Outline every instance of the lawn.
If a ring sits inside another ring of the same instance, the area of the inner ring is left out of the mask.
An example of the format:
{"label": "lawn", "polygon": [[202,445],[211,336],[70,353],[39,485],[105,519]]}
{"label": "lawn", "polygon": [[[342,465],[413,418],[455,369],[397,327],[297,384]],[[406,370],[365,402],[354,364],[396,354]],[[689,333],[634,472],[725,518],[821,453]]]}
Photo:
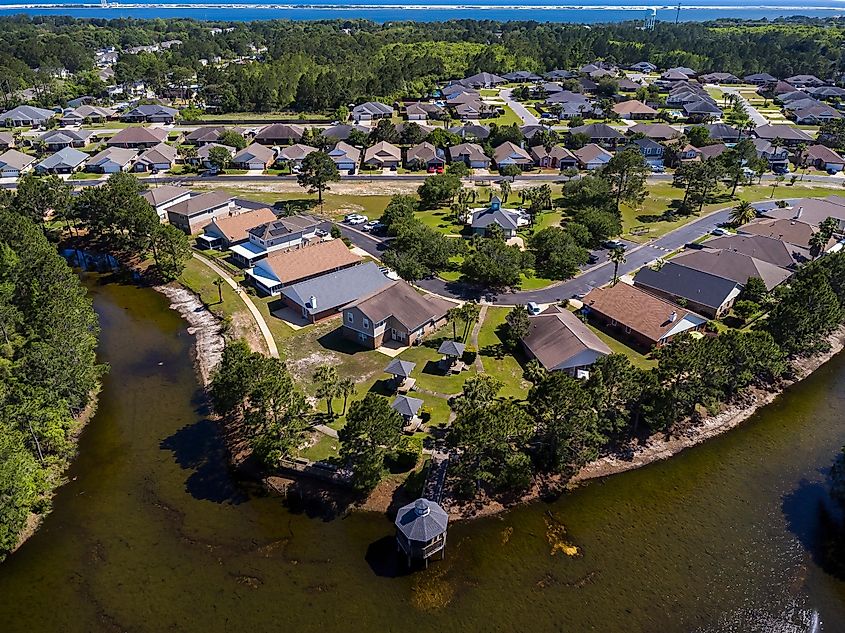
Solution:
{"label": "lawn", "polygon": [[[647,185],[648,194],[640,208],[636,209],[623,204],[622,209],[623,231],[624,237],[632,241],[642,243],[661,236],[700,217],[696,216],[679,217],[672,221],[659,220],[660,216],[670,208],[670,202],[683,199],[683,190],[674,187],[668,182],[660,182]],[[772,185],[738,186],[737,193],[738,199],[730,200],[725,192],[716,201],[704,206],[702,214],[736,205],[739,199],[752,202],[769,199],[772,192]],[[792,187],[783,183],[775,190],[775,198],[826,196],[836,192],[834,188],[808,184],[804,186],[798,182]],[[637,227],[643,227],[649,230],[639,235],[631,235],[631,230]]]}
{"label": "lawn", "polygon": [[626,355],[633,365],[641,369],[651,369],[657,366],[657,361],[649,358],[622,342],[612,337],[606,333],[589,324],[588,327],[610,348],[613,353],[622,354]]}
{"label": "lawn", "polygon": [[483,124],[488,125],[494,123],[500,126],[513,125],[513,124],[522,125],[522,119],[506,104],[497,104],[497,107],[499,107],[503,110],[503,114],[497,117],[490,119],[485,119]]}
{"label": "lawn", "polygon": [[496,330],[505,322],[505,318],[510,309],[499,307],[489,307],[478,336],[478,346],[485,372],[501,380],[505,384],[499,395],[507,397],[513,397],[525,399],[531,384],[523,380],[522,373],[522,367],[518,361],[512,354],[499,352],[502,342]]}
{"label": "lawn", "polygon": [[242,300],[228,284],[221,285],[223,301],[219,302],[219,294],[218,287],[212,282],[219,278],[217,274],[201,262],[192,257],[186,264],[185,268],[179,278],[179,282],[197,294],[212,313],[231,322],[231,326],[235,336],[249,336],[254,340],[262,340],[256,324],[251,314]]}
{"label": "lawn", "polygon": [[277,112],[265,113],[243,112],[237,112],[233,113],[209,114],[204,114],[200,120],[192,123],[228,120],[237,121],[242,120],[246,121],[251,120],[294,122],[294,123],[302,120],[318,120],[327,121],[331,119],[328,115],[316,113],[305,113]]}
{"label": "lawn", "polygon": [[297,456],[314,461],[325,461],[337,457],[340,445],[339,440],[320,434],[314,444],[297,452]]}

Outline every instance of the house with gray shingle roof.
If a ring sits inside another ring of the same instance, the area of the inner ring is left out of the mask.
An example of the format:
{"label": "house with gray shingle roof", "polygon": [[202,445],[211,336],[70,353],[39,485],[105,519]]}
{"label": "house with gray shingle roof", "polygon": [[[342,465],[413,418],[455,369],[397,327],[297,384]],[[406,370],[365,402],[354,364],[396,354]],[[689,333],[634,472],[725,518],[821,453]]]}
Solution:
{"label": "house with gray shingle roof", "polygon": [[380,102],[371,101],[357,105],[353,108],[351,113],[352,119],[356,122],[365,121],[369,121],[392,117],[394,111],[392,107]]}
{"label": "house with gray shingle roof", "polygon": [[494,195],[489,207],[474,211],[471,216],[469,222],[473,233],[479,235],[486,235],[490,227],[495,225],[501,228],[506,238],[515,237],[521,227],[527,226],[529,222],[527,218],[517,211],[501,207],[501,200]]}
{"label": "house with gray shingle roof", "polygon": [[3,121],[6,126],[17,127],[28,126],[33,127],[42,124],[57,114],[54,111],[27,105],[21,105],[0,114],[0,121]]}
{"label": "house with gray shingle roof", "polygon": [[276,154],[274,150],[258,143],[253,144],[236,153],[232,159],[231,166],[236,169],[257,170],[262,171],[272,166],[276,159]]}
{"label": "house with gray shingle roof", "polygon": [[173,123],[178,114],[178,110],[158,104],[147,104],[140,105],[130,110],[121,116],[121,120],[127,122],[167,123],[168,124]]}
{"label": "house with gray shingle roof", "polygon": [[36,158],[32,156],[21,152],[14,149],[10,149],[0,155],[0,177],[11,177],[16,178],[31,170]]}
{"label": "house with gray shingle roof", "polygon": [[69,174],[75,171],[81,167],[89,157],[89,155],[77,149],[70,147],[66,147],[47,157],[35,166],[36,173],[43,174]]}

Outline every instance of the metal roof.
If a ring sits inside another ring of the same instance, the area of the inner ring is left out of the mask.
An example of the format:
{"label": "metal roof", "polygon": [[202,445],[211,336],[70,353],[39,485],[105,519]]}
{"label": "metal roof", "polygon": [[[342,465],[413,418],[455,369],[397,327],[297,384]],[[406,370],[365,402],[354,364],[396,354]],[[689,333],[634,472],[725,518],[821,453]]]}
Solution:
{"label": "metal roof", "polygon": [[410,541],[425,543],[430,541],[446,532],[448,524],[448,515],[438,503],[422,498],[400,508],[396,516],[395,524],[399,531]]}

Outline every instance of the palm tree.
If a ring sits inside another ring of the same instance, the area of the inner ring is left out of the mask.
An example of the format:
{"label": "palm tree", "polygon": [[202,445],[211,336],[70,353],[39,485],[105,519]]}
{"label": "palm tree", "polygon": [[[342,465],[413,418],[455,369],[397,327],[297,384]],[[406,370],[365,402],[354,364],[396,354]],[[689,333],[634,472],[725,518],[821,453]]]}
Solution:
{"label": "palm tree", "polygon": [[750,222],[756,218],[756,211],[752,205],[747,201],[743,200],[738,203],[730,212],[730,221],[735,226],[741,226]]}
{"label": "palm tree", "polygon": [[814,259],[818,257],[823,251],[828,241],[828,239],[822,231],[816,231],[809,240],[810,251]]}
{"label": "palm tree", "polygon": [[446,314],[447,319],[453,326],[453,340],[457,340],[457,321],[461,319],[462,315],[463,315],[462,306],[456,306],[449,309]]}
{"label": "palm tree", "polygon": [[612,285],[616,285],[618,281],[618,271],[620,264],[624,264],[626,261],[625,252],[623,248],[612,248],[608,255],[608,260],[614,264],[614,271]]}
{"label": "palm tree", "polygon": [[317,368],[314,374],[313,379],[317,387],[315,394],[317,398],[326,399],[327,413],[330,418],[334,417],[332,402],[339,392],[339,378],[337,368],[331,365],[324,365]]}
{"label": "palm tree", "polygon": [[785,180],[785,176],[781,175],[776,175],[771,194],[770,195],[770,199],[773,198],[775,191],[779,184]]}
{"label": "palm tree", "polygon": [[464,321],[464,330],[462,340],[466,343],[471,330],[478,319],[480,314],[480,307],[478,303],[474,301],[468,301],[460,308],[462,320]]}
{"label": "palm tree", "polygon": [[345,415],[347,411],[348,398],[356,394],[356,385],[353,379],[347,377],[340,380],[337,386],[337,392],[339,396],[343,398],[343,408],[342,415]]}
{"label": "palm tree", "polygon": [[214,279],[213,284],[217,287],[218,291],[218,303],[223,303],[222,287],[224,283],[224,279],[218,276],[218,277]]}

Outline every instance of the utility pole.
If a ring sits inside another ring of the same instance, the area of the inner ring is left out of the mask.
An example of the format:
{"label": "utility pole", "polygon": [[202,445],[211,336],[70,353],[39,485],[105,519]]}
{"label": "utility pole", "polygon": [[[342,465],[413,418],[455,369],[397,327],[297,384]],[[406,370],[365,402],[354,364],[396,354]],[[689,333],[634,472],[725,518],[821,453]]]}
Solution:
{"label": "utility pole", "polygon": [[676,16],[676,20],[675,24],[677,24],[679,23],[679,19],[681,7],[681,2],[679,1],[677,8]]}

